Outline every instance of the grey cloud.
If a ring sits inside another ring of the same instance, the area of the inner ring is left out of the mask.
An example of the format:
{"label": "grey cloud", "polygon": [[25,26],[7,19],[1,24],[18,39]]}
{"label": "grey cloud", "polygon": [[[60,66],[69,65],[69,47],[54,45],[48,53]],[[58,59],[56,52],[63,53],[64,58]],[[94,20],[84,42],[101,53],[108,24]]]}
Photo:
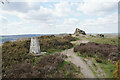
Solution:
{"label": "grey cloud", "polygon": [[7,4],[5,4],[2,6],[1,6],[3,10],[7,11],[11,11],[24,12],[24,13],[29,11],[30,10],[38,10],[39,9],[39,5],[30,6],[27,2],[11,2]]}
{"label": "grey cloud", "polygon": [[45,23],[47,24],[48,22],[48,24],[55,23],[59,20],[57,16],[55,15],[54,14],[54,10],[49,8],[40,7],[40,9],[36,11],[35,10],[33,11],[27,12],[29,13],[24,14],[21,16],[20,17],[25,20],[28,20],[29,22],[33,21],[31,22]]}

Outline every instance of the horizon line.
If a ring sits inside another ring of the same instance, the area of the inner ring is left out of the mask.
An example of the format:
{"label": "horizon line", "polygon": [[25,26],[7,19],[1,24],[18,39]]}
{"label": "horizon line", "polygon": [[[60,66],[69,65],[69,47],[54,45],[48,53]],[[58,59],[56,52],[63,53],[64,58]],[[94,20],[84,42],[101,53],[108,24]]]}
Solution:
{"label": "horizon line", "polygon": [[[74,34],[72,33],[27,33],[25,34],[0,34],[0,36],[4,36],[17,35],[34,35],[41,34],[46,35],[59,34]],[[93,32],[93,33],[90,32],[85,34],[101,34],[99,33],[103,34],[107,33],[110,34],[110,32],[96,32],[98,33]],[[112,35],[112,33],[115,34],[119,34],[119,31],[118,33],[114,32],[116,33],[111,32]]]}

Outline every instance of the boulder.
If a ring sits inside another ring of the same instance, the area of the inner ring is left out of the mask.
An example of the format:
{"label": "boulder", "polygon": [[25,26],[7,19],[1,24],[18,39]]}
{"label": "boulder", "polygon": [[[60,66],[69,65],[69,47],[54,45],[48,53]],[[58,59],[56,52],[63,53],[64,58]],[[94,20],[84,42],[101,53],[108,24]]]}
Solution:
{"label": "boulder", "polygon": [[96,36],[100,38],[104,38],[104,35],[102,34],[97,34]]}
{"label": "boulder", "polygon": [[85,31],[81,30],[78,28],[77,27],[74,33],[76,35],[83,34],[81,35],[86,35]]}

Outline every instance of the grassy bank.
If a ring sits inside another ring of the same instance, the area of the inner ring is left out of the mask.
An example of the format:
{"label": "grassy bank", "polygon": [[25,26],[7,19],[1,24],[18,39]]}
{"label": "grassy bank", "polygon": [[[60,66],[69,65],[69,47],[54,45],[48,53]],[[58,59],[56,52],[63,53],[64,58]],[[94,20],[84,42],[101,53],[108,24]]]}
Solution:
{"label": "grassy bank", "polygon": [[[101,60],[103,62],[99,62],[95,61],[98,60],[98,58],[93,57],[95,58],[91,57],[90,57],[83,55],[77,55],[81,57],[82,57],[83,61],[87,64],[87,61],[83,60],[86,58],[91,60],[93,64],[98,65],[96,66],[94,66],[94,69],[97,70],[99,68],[97,66],[99,66],[105,73],[106,75],[103,76],[106,78],[114,78],[114,76],[113,72],[115,71],[115,67],[113,63],[108,61],[107,59],[99,58],[100,61]],[[97,72],[93,70],[93,68],[92,67],[88,65],[91,70],[96,78],[98,77],[97,74],[99,73],[95,73]]]}
{"label": "grassy bank", "polygon": [[[92,59],[93,63],[98,64],[98,65],[106,74],[106,78],[114,78],[113,71],[114,73],[115,68],[114,64],[111,62],[110,62],[106,59],[103,60],[104,63],[100,63],[96,62],[96,58],[94,58]],[[101,59],[102,61],[102,58]]]}
{"label": "grassy bank", "polygon": [[117,45],[118,45],[118,38],[117,37],[115,38],[103,38],[91,37],[86,38],[91,42],[101,43],[104,44]]}

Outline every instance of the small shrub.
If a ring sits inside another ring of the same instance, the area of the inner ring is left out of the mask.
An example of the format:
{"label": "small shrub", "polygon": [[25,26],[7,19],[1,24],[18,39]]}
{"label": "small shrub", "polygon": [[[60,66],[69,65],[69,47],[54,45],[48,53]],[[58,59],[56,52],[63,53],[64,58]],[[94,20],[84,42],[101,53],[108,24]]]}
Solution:
{"label": "small shrub", "polygon": [[97,61],[95,62],[102,63],[102,60],[98,59],[95,60]]}
{"label": "small shrub", "polygon": [[15,65],[8,70],[3,74],[3,78],[47,78],[47,76],[56,71],[56,69],[60,66],[58,65],[63,64],[64,60],[64,59],[63,55],[60,55],[59,53],[57,54],[45,56],[39,60],[37,61],[35,65],[31,65],[31,63],[24,62],[23,64],[19,63]]}
{"label": "small shrub", "polygon": [[[81,43],[81,44],[74,47],[74,51],[77,52],[79,52],[81,54],[85,54],[86,56],[95,57],[93,56],[97,54],[100,58],[101,57],[109,58],[111,59],[111,56],[109,57],[110,53],[114,52],[115,53],[117,54],[118,52],[118,47],[114,45],[104,44],[102,44],[91,42],[87,43]],[[118,56],[114,56],[116,57]],[[119,58],[115,58],[117,59]]]}
{"label": "small shrub", "polygon": [[44,51],[48,51],[50,49],[59,49],[64,50],[72,47],[73,45],[70,43],[71,42],[66,39],[60,38],[61,37],[57,37],[51,36],[53,37],[47,36],[46,35],[44,39],[44,36],[40,36],[42,37],[38,37],[40,44],[42,50]]}
{"label": "small shrub", "polygon": [[62,38],[70,41],[76,41],[76,38],[71,36],[66,36]]}
{"label": "small shrub", "polygon": [[7,44],[11,42],[12,41],[5,41],[4,44]]}
{"label": "small shrub", "polygon": [[119,80],[120,78],[120,59],[116,62],[115,67],[115,71],[113,72],[114,76],[116,79],[117,80],[118,79]]}

